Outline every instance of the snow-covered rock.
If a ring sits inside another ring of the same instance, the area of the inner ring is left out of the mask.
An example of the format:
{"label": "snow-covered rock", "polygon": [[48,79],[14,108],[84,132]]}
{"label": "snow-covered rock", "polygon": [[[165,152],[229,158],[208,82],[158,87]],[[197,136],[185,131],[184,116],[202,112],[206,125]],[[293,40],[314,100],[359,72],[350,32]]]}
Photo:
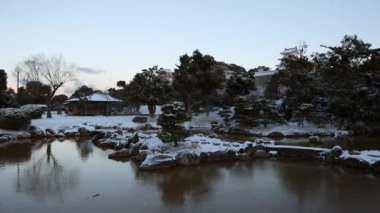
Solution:
{"label": "snow-covered rock", "polygon": [[125,148],[123,149],[122,149],[113,153],[109,154],[108,157],[108,158],[115,159],[119,159],[123,158],[122,159],[131,157],[132,156],[131,154],[131,150],[126,148]]}
{"label": "snow-covered rock", "polygon": [[196,152],[192,150],[182,150],[184,151],[180,151],[175,157],[176,161],[178,165],[183,165],[185,166],[198,164],[202,161],[201,160],[199,153]]}
{"label": "snow-covered rock", "polygon": [[44,138],[46,135],[44,131],[39,128],[35,126],[31,125],[28,129],[28,133],[30,134],[32,138]]}
{"label": "snow-covered rock", "polygon": [[133,118],[132,121],[136,123],[146,123],[148,120],[148,118],[144,116],[137,116]]}
{"label": "snow-covered rock", "polygon": [[155,155],[148,155],[141,165],[140,165],[139,169],[144,170],[151,170],[164,169],[171,168],[176,166],[176,161],[174,156],[166,154],[157,154]]}

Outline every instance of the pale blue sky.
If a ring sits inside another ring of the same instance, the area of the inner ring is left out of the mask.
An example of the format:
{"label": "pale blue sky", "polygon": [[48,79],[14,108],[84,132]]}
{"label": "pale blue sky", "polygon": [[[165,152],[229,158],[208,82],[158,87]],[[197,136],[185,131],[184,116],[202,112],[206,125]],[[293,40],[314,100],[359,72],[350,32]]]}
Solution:
{"label": "pale blue sky", "polygon": [[[133,1],[109,0],[0,0],[0,67],[10,73],[18,62],[33,54],[42,53],[47,55],[62,54],[68,61],[73,62],[82,67],[104,70],[98,74],[79,73],[77,85],[83,83],[96,86],[99,90],[115,86],[117,80],[130,80],[136,72],[154,65],[174,69],[180,55],[191,52],[196,49],[213,56],[218,60],[241,65],[247,69],[260,65],[274,67],[281,51],[286,47],[296,46],[303,40],[309,45],[308,53],[321,51],[320,44],[333,45],[337,44],[345,34],[356,34],[364,40],[371,43],[376,47],[380,47],[380,0],[316,0],[312,1],[298,0],[257,1],[253,0],[194,0],[190,1],[170,0],[139,0]],[[9,82],[14,84],[14,79],[10,77]]]}

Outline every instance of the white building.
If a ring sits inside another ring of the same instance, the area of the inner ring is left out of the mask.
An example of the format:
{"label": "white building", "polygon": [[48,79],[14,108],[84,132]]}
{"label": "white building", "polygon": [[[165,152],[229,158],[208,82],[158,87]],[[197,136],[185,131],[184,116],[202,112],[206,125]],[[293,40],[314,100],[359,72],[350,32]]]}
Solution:
{"label": "white building", "polygon": [[283,69],[284,67],[284,65],[282,63],[283,60],[291,56],[296,57],[300,57],[301,54],[297,47],[293,47],[295,48],[285,48],[283,52],[279,53],[282,55],[282,58],[277,59],[280,60],[280,64],[276,67],[279,69]]}

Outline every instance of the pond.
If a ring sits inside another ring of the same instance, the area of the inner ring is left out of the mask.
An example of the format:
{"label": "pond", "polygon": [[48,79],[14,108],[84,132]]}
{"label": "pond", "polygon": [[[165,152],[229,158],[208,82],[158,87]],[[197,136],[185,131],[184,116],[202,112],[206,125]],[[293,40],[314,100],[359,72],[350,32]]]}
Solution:
{"label": "pond", "polygon": [[262,160],[248,162],[212,163],[157,172],[143,172],[138,170],[136,163],[129,161],[121,162],[108,159],[107,155],[112,151],[98,148],[89,141],[75,141],[67,140],[62,142],[56,141],[49,143],[19,143],[0,148],[0,212],[138,212],[324,212],[378,212],[378,205],[380,201],[380,179],[374,175],[357,170],[345,170],[339,167],[329,167],[313,162]]}

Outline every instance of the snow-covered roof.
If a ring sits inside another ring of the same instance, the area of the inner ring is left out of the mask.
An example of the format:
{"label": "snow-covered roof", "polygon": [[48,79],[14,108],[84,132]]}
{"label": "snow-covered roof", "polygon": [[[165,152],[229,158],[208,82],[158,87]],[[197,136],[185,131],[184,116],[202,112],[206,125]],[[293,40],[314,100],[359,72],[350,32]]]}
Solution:
{"label": "snow-covered roof", "polygon": [[297,48],[298,47],[293,47],[295,48],[284,48],[286,49],[282,52],[280,53],[284,55],[293,54],[298,54],[299,52]]}
{"label": "snow-covered roof", "polygon": [[[122,100],[117,99],[113,97],[108,94],[96,93],[93,94],[88,96],[87,96],[83,99],[89,102],[122,102]],[[78,98],[73,98],[68,100],[63,104],[66,104],[71,102],[75,102],[82,101]]]}

